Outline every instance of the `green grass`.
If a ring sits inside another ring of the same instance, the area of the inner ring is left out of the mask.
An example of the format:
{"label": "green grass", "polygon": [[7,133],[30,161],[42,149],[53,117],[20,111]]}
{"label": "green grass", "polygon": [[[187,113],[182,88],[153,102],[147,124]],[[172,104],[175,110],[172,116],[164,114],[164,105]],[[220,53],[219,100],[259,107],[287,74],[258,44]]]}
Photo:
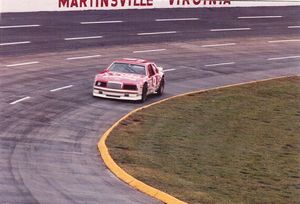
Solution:
{"label": "green grass", "polygon": [[190,95],[170,100],[138,112],[131,116],[120,124],[109,137],[107,143],[110,152],[113,158],[125,171],[144,182],[189,203],[200,203],[261,204],[300,203],[300,77],[288,78],[263,82]]}

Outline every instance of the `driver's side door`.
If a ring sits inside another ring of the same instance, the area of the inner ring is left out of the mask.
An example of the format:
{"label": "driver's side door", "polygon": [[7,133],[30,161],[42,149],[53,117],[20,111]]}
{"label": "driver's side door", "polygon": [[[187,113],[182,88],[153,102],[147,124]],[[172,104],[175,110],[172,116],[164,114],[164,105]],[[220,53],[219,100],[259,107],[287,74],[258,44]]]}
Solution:
{"label": "driver's side door", "polygon": [[154,68],[150,63],[148,66],[147,64],[148,80],[148,88],[149,92],[153,93],[154,92],[155,92],[157,86],[157,82],[156,73]]}

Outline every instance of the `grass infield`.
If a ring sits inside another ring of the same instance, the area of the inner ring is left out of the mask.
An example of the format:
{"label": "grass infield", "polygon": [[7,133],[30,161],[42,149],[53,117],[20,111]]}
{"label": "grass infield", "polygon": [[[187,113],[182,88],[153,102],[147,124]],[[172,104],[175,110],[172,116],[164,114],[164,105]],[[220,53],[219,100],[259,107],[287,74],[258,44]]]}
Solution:
{"label": "grass infield", "polygon": [[228,88],[184,96],[170,100],[135,113],[122,122],[111,134],[108,138],[107,143],[111,156],[118,164],[122,168],[132,176],[150,185],[189,203],[217,203],[244,204],[266,203],[286,204],[299,203],[300,197],[300,77],[291,77]]}

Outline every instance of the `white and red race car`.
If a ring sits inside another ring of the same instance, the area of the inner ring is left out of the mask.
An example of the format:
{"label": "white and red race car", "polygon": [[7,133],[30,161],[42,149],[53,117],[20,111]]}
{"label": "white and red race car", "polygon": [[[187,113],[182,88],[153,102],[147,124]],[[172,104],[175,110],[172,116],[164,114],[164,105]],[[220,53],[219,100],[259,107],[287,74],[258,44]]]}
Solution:
{"label": "white and red race car", "polygon": [[96,75],[93,88],[93,96],[107,98],[129,100],[138,100],[142,102],[146,100],[147,96],[151,94],[156,94],[161,95],[164,90],[165,82],[163,68],[157,67],[155,63],[140,59],[123,58],[125,59],[116,60],[107,68],[100,73]]}

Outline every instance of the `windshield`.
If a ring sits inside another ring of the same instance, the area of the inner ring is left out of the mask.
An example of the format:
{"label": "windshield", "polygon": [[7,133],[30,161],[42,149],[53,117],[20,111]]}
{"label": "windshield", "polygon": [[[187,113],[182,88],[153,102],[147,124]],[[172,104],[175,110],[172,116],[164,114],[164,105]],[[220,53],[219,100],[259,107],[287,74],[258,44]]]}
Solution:
{"label": "windshield", "polygon": [[111,71],[123,73],[129,73],[142,75],[146,75],[145,67],[141,65],[132,64],[124,63],[114,63],[110,66],[109,71]]}

